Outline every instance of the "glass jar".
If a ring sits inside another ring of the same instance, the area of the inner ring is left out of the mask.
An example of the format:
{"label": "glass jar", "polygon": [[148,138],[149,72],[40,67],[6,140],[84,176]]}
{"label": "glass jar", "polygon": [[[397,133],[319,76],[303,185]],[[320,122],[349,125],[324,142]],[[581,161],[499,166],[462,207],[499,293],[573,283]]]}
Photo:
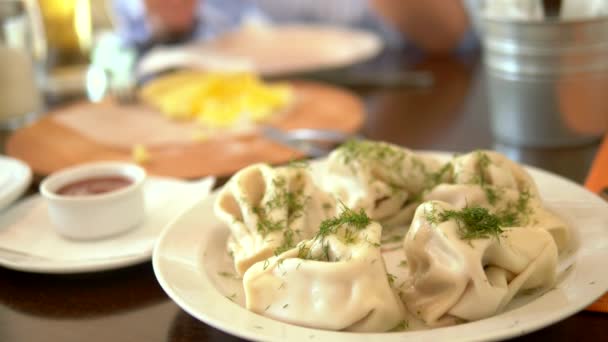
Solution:
{"label": "glass jar", "polygon": [[27,0],[0,0],[0,127],[4,129],[14,129],[21,126],[35,118],[41,111],[43,106],[42,93],[39,86],[38,79],[39,72],[43,69],[39,62],[44,60],[44,43],[40,33],[41,25],[36,23],[35,3]]}

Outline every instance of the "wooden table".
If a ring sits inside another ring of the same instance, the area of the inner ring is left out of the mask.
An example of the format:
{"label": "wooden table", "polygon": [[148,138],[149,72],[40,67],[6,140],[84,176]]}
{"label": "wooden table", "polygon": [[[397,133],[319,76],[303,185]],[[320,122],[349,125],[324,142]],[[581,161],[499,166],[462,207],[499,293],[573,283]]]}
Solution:
{"label": "wooden table", "polygon": [[[149,263],[115,271],[67,276],[23,273],[0,268],[0,341],[150,341],[223,341],[238,340],[191,317],[170,300],[159,286]],[[585,146],[553,149],[522,149],[494,142],[489,127],[486,88],[478,58],[471,59],[440,59],[423,62],[416,67],[432,71],[435,78],[435,85],[429,89],[415,88],[386,89],[370,87],[360,90],[366,101],[370,113],[362,133],[370,138],[381,139],[416,149],[448,150],[462,152],[477,148],[494,148],[517,160],[547,169],[579,182],[583,181],[598,144]],[[548,340],[583,340],[608,341],[608,315],[583,312],[554,325],[518,339],[525,341]]]}

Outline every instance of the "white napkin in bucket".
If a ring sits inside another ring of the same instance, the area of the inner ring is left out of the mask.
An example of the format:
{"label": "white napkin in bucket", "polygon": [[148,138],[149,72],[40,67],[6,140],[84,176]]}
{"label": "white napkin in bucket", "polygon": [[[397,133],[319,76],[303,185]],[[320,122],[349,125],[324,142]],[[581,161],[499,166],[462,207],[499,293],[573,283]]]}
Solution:
{"label": "white napkin in bucket", "polygon": [[562,0],[562,4],[561,11],[560,15],[561,19],[585,19],[603,16],[608,16],[608,0]]}
{"label": "white napkin in bucket", "polygon": [[542,2],[541,0],[484,0],[482,6],[482,15],[487,18],[500,19],[529,20],[543,20],[544,16],[544,12]]}

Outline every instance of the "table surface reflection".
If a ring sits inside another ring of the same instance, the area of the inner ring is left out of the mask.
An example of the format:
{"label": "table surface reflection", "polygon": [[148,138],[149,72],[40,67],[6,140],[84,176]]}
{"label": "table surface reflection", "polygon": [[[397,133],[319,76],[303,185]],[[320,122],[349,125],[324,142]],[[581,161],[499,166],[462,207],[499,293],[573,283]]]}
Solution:
{"label": "table surface reflection", "polygon": [[[167,297],[155,279],[150,262],[114,271],[74,275],[46,275],[17,272],[0,267],[0,341],[229,341],[238,339],[215,329],[193,318],[182,310]],[[544,149],[519,148],[495,142],[490,131],[487,92],[479,58],[474,56],[470,58],[441,58],[425,60],[416,64],[415,68],[432,71],[435,81],[434,86],[426,88],[386,88],[369,86],[355,89],[364,99],[368,110],[368,115],[362,132],[366,137],[383,140],[416,149],[462,152],[478,148],[496,149],[519,161],[546,169],[581,183],[586,175],[597,148],[597,143],[584,146]],[[524,341],[545,340],[608,340],[608,314],[582,312],[547,328],[519,338]],[[396,64],[392,64],[408,69],[411,63]]]}

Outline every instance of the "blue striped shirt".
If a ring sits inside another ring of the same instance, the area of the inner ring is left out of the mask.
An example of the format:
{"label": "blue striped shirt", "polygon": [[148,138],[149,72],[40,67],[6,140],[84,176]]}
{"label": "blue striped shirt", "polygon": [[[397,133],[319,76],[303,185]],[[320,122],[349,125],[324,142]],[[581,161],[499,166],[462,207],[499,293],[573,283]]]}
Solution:
{"label": "blue striped shirt", "polygon": [[[388,47],[395,48],[405,47],[408,43],[401,33],[384,21],[369,7],[368,0],[308,0],[298,1],[276,0],[202,0],[197,6],[198,24],[194,33],[195,37],[201,39],[209,39],[227,31],[234,30],[244,22],[251,21],[278,23],[320,23],[359,28],[372,31],[381,36]],[[114,0],[114,8],[118,18],[118,29],[120,33],[129,43],[140,44],[151,39],[151,34],[145,18],[145,10],[141,0]],[[471,30],[464,38],[458,50],[466,50],[477,45],[476,40]],[[466,5],[471,5],[475,0],[465,0]]]}

